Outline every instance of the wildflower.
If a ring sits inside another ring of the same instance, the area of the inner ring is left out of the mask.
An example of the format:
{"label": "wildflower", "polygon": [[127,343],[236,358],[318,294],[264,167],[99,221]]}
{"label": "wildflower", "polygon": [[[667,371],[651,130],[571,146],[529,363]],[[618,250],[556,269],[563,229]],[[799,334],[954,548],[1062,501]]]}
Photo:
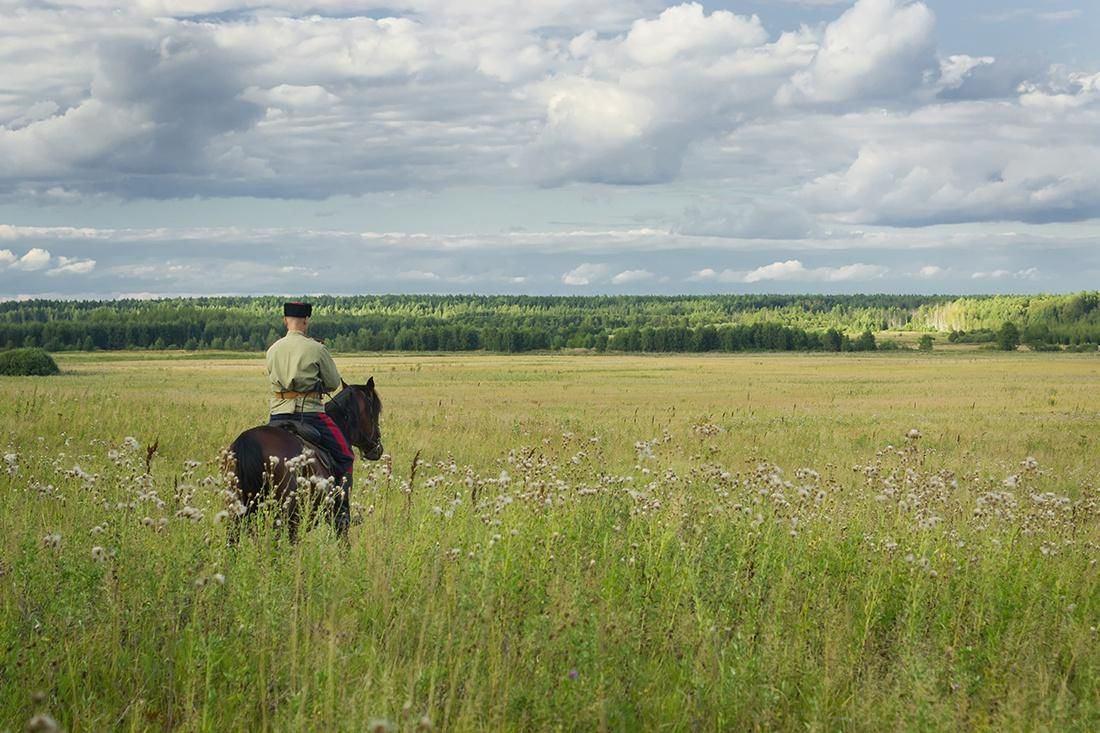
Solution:
{"label": "wildflower", "polygon": [[219,585],[224,585],[225,581],[225,576],[221,573],[216,573],[211,576],[211,580]]}
{"label": "wildflower", "polygon": [[423,731],[427,731],[431,730],[433,726],[430,717],[426,714],[419,719],[417,726],[417,729]]}
{"label": "wildflower", "polygon": [[226,520],[229,516],[229,511],[223,510],[216,513],[214,517],[214,523],[220,523]]}
{"label": "wildflower", "polygon": [[59,733],[61,729],[58,723],[50,716],[46,714],[37,714],[28,721],[25,728],[28,733]]}
{"label": "wildflower", "polygon": [[107,558],[107,553],[105,549],[101,546],[97,546],[92,547],[91,554],[93,559],[97,562],[105,562]]}
{"label": "wildflower", "polygon": [[141,520],[143,525],[147,527],[152,527],[155,522],[151,517],[147,516]]}
{"label": "wildflower", "polygon": [[370,733],[392,733],[394,730],[394,726],[387,719],[373,719],[368,722],[367,729]]}
{"label": "wildflower", "polygon": [[136,438],[130,436],[126,436],[123,440],[122,444],[124,448],[130,451],[135,451],[139,449],[140,445]]}
{"label": "wildflower", "polygon": [[576,680],[579,676],[579,672],[574,668],[568,672],[568,678],[571,680]]}
{"label": "wildflower", "polygon": [[43,545],[48,548],[57,549],[60,547],[62,538],[59,533],[53,533],[51,534],[47,534],[43,539]]}

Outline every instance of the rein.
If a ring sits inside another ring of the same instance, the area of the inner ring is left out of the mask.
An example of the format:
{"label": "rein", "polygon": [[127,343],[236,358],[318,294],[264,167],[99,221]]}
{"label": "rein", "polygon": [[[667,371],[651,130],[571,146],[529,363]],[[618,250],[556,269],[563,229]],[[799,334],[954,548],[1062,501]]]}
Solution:
{"label": "rein", "polygon": [[[381,444],[381,430],[375,438],[365,434],[361,425],[358,401],[358,394],[348,394],[359,391],[356,387],[349,385],[330,401],[328,406],[333,408],[335,421],[347,438],[349,443],[359,448],[361,452],[366,453],[377,449]],[[368,444],[364,448],[358,445],[361,439]],[[353,400],[356,404],[348,404],[349,400]]]}

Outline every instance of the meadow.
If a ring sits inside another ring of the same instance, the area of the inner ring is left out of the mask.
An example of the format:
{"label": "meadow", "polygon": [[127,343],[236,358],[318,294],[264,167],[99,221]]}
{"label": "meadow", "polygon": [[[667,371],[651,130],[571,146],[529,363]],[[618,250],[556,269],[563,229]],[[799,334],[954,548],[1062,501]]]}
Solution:
{"label": "meadow", "polygon": [[0,730],[50,729],[46,714],[64,730],[931,730],[1095,730],[1100,728],[1100,585],[1100,358],[1093,355],[957,351],[852,354],[628,355],[337,355],[337,362],[349,382],[375,377],[383,402],[384,460],[356,464],[355,515],[349,548],[322,525],[291,546],[271,522],[231,550],[225,540],[234,505],[220,469],[220,452],[243,429],[266,419],[265,383],[260,355],[129,352],[62,354],[57,378],[1,378],[0,551]]}

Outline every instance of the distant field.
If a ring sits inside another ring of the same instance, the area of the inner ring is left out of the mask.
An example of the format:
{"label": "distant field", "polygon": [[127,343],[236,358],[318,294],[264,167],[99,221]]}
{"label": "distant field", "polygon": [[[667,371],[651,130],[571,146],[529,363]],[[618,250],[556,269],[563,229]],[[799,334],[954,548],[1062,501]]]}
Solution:
{"label": "distant field", "polygon": [[[1093,354],[1002,354],[971,349],[920,353],[657,356],[337,356],[348,382],[374,376],[383,399],[386,461],[356,466],[359,524],[346,552],[325,528],[292,547],[264,536],[227,551],[216,455],[241,429],[265,420],[265,380],[259,355],[61,354],[59,378],[0,379],[6,473],[0,480],[0,730],[20,730],[35,710],[46,708],[68,729],[363,730],[384,721],[395,729],[470,729],[873,730],[942,728],[1091,730],[1100,727],[1098,550],[1100,543],[1100,357]],[[145,476],[145,448],[158,438],[159,451]],[[187,505],[202,511],[199,521],[176,515]],[[411,461],[419,450],[422,462],[409,485]]]}

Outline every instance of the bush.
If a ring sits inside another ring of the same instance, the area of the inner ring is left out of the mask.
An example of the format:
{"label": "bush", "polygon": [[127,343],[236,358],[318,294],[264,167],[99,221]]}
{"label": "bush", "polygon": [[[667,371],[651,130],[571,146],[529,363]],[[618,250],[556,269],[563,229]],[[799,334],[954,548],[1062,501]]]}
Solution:
{"label": "bush", "polygon": [[58,374],[60,371],[54,359],[45,351],[39,348],[17,348],[0,352],[0,375],[17,376],[45,376]]}
{"label": "bush", "polygon": [[864,331],[851,345],[851,350],[856,351],[872,351],[876,350],[876,342],[875,337],[871,331]]}
{"label": "bush", "polygon": [[1012,322],[1005,322],[997,333],[996,341],[998,349],[1005,351],[1015,351],[1018,347],[1020,343],[1020,334],[1018,328]]}
{"label": "bush", "polygon": [[922,351],[933,351],[934,337],[929,334],[923,334],[919,340],[919,349]]}

